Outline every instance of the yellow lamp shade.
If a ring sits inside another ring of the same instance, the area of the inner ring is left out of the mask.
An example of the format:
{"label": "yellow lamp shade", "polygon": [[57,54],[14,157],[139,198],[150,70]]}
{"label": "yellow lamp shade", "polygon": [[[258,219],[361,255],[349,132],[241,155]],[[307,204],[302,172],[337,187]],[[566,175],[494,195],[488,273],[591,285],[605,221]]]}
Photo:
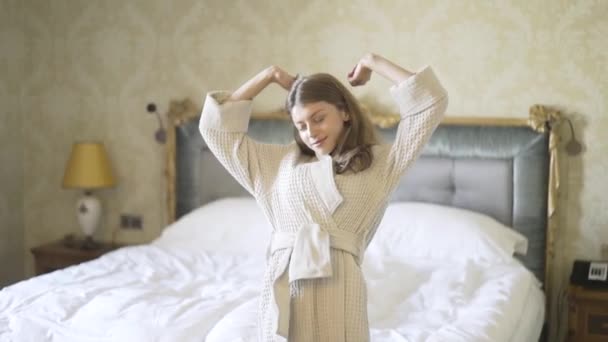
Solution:
{"label": "yellow lamp shade", "polygon": [[78,142],[73,145],[70,157],[67,163],[62,184],[64,188],[71,188],[92,189],[110,187],[115,186],[115,180],[111,170],[109,160],[103,144],[99,142]]}

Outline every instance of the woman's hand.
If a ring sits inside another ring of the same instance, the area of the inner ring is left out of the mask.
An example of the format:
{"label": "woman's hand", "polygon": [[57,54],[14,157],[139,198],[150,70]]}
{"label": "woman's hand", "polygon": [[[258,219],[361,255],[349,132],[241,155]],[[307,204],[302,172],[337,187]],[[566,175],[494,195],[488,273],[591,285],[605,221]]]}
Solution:
{"label": "woman's hand", "polygon": [[276,83],[286,90],[289,91],[295,81],[295,77],[291,75],[279,67],[277,66],[270,66],[269,70],[271,77],[272,82]]}
{"label": "woman's hand", "polygon": [[360,61],[356,64],[352,71],[347,76],[349,83],[353,86],[360,86],[366,84],[371,78],[372,71],[371,66],[373,62],[374,56],[373,54],[367,54],[362,57]]}
{"label": "woman's hand", "polygon": [[363,85],[370,80],[372,71],[391,81],[396,85],[402,82],[414,74],[410,71],[405,69],[381,56],[373,53],[366,53],[355,67],[348,75],[348,81],[353,86],[358,86]]}

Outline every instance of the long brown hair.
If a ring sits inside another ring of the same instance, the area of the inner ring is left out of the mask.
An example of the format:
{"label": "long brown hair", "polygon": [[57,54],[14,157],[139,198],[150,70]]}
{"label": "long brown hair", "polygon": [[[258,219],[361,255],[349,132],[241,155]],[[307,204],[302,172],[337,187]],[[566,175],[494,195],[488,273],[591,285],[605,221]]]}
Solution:
{"label": "long brown hair", "polygon": [[[375,129],[369,117],[365,115],[356,99],[344,85],[332,75],[325,73],[318,73],[303,77],[298,75],[288,94],[285,106],[286,111],[291,115],[292,108],[297,105],[301,106],[316,102],[323,101],[333,105],[339,110],[345,111],[351,119],[345,123],[342,136],[332,154],[336,173],[340,174],[350,170],[356,173],[364,170],[371,166],[373,159],[371,147],[378,143]],[[315,156],[315,154],[301,139],[297,130],[294,125],[294,137],[303,154]]]}

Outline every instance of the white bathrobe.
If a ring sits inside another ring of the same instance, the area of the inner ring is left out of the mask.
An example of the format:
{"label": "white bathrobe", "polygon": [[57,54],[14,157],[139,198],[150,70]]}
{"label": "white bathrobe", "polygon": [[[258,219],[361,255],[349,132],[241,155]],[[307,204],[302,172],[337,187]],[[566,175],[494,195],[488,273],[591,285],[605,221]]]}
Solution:
{"label": "white bathrobe", "polygon": [[366,286],[360,266],[365,249],[373,237],[386,208],[391,192],[396,188],[401,176],[417,157],[439,123],[447,107],[447,94],[429,66],[399,84],[390,87],[390,93],[397,103],[402,117],[395,140],[392,144],[383,144],[372,147],[373,163],[367,170],[358,173],[334,174],[330,155],[318,158],[303,155],[295,142],[287,145],[266,144],[254,141],[246,135],[252,108],[252,101],[228,101],[230,93],[225,90],[207,93],[200,121],[200,131],[209,148],[235,179],[255,197],[272,226],[273,231],[259,308],[258,341],[284,341],[288,337],[289,342],[350,342],[369,341]]}

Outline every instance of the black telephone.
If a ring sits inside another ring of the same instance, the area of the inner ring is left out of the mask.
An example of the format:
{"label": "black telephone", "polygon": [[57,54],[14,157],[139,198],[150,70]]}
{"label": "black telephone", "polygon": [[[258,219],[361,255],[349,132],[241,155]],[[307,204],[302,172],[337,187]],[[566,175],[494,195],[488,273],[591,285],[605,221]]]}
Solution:
{"label": "black telephone", "polygon": [[590,261],[576,260],[574,263],[570,279],[571,284],[592,288],[608,289],[608,261]]}

